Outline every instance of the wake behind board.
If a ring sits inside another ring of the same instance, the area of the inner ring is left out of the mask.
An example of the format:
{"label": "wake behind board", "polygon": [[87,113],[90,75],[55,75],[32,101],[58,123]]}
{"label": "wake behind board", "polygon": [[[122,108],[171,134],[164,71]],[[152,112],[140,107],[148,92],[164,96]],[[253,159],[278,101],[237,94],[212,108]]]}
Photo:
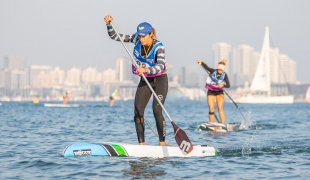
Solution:
{"label": "wake behind board", "polygon": [[58,107],[63,108],[74,107],[78,107],[81,105],[77,104],[56,104],[44,103],[44,106],[47,107]]}
{"label": "wake behind board", "polygon": [[216,156],[216,151],[214,147],[210,147],[206,145],[196,145],[190,153],[186,155],[183,154],[178,146],[162,146],[140,145],[129,144],[117,143],[93,143],[81,142],[79,143],[75,143],[68,146],[64,149],[62,155],[65,157],[73,157],[85,155],[98,156],[112,156],[135,157],[147,157],[152,158],[175,157],[189,157],[210,156]]}
{"label": "wake behind board", "polygon": [[198,130],[201,131],[206,131],[223,132],[227,132],[238,131],[240,125],[233,123],[224,124],[213,122],[207,122],[205,123],[204,123],[198,126]]}

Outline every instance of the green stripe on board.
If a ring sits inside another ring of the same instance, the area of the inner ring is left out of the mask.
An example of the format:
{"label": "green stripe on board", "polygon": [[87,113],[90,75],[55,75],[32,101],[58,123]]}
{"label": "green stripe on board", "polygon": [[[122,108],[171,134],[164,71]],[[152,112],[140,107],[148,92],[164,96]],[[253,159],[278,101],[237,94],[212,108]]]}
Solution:
{"label": "green stripe on board", "polygon": [[112,145],[117,152],[119,157],[120,156],[128,156],[126,152],[122,146],[115,144],[111,144],[111,147]]}

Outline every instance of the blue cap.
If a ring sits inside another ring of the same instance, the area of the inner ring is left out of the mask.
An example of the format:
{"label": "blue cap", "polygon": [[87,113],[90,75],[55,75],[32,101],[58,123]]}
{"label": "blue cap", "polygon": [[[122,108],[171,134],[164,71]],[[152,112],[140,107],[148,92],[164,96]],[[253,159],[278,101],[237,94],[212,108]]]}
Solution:
{"label": "blue cap", "polygon": [[137,32],[135,33],[136,35],[145,36],[153,31],[153,30],[152,26],[148,23],[147,22],[144,22],[140,23],[137,27]]}

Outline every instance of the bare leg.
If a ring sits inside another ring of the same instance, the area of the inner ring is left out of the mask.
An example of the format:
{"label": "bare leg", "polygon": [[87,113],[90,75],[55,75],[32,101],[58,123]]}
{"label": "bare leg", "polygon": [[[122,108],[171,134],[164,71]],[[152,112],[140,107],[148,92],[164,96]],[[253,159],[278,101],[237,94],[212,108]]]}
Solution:
{"label": "bare leg", "polygon": [[225,117],[223,108],[224,104],[224,94],[221,94],[216,96],[217,106],[220,118],[221,123],[224,124],[225,124]]}
{"label": "bare leg", "polygon": [[207,98],[207,100],[209,108],[209,122],[214,122],[214,108],[215,96],[211,95],[208,95]]}

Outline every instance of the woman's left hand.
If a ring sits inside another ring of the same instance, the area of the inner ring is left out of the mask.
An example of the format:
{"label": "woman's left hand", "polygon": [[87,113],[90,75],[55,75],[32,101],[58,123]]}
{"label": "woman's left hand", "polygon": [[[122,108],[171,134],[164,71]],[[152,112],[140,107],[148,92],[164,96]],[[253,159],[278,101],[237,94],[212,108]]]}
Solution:
{"label": "woman's left hand", "polygon": [[218,85],[219,88],[223,88],[224,86],[224,84],[218,84]]}
{"label": "woman's left hand", "polygon": [[137,71],[139,75],[142,75],[143,73],[147,73],[147,69],[142,67],[138,67],[136,71],[136,73]]}

